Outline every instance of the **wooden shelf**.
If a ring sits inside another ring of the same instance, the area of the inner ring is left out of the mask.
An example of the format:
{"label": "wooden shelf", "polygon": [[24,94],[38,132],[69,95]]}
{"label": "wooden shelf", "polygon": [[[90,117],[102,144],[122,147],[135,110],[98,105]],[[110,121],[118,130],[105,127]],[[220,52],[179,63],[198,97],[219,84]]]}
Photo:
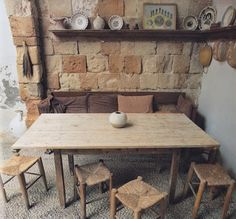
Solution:
{"label": "wooden shelf", "polygon": [[236,39],[236,26],[230,26],[232,27],[218,28],[210,30],[201,31],[199,30],[195,31],[179,30],[128,30],[124,29],[117,31],[105,29],[103,30],[89,30],[91,29],[85,30],[58,29],[56,30],[54,29],[48,30],[53,33],[59,37],[73,37],[86,38],[113,39],[117,39],[136,40],[134,39],[143,40],[151,39],[156,40],[167,40],[196,41],[201,41],[221,39]]}

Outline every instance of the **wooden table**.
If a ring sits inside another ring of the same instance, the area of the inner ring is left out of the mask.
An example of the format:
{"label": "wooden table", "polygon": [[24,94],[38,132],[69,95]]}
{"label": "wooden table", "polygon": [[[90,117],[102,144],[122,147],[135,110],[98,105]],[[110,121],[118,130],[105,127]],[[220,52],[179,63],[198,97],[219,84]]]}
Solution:
{"label": "wooden table", "polygon": [[35,122],[13,146],[13,149],[35,148],[44,149],[53,149],[54,155],[56,174],[56,184],[60,202],[62,207],[66,207],[66,201],[63,169],[62,154],[77,154],[92,153],[115,152],[119,152],[123,151],[131,153],[157,153],[167,151],[172,152],[172,159],[169,183],[169,200],[173,201],[175,194],[181,149],[192,148],[203,148],[215,151],[219,148],[219,144],[207,134],[198,127],[189,119],[183,114],[161,113],[155,113],[151,114],[128,114],[128,123],[127,127],[119,129],[113,128],[108,121],[109,114],[42,114]]}

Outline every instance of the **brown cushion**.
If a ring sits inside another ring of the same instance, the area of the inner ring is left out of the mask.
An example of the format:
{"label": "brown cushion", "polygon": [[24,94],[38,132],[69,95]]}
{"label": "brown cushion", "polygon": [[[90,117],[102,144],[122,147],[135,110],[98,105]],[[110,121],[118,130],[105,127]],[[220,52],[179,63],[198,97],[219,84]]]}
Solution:
{"label": "brown cushion", "polygon": [[65,106],[66,110],[64,111],[67,113],[87,113],[87,97],[85,96],[76,96],[74,97],[54,97],[54,100],[52,101],[57,101],[61,104]]}
{"label": "brown cushion", "polygon": [[127,113],[152,113],[153,111],[153,95],[137,96],[126,96],[118,95],[118,110]]}
{"label": "brown cushion", "polygon": [[184,113],[187,117],[191,118],[193,107],[192,102],[189,100],[185,98],[181,95],[180,95],[177,102],[177,106],[176,107],[179,112]]}
{"label": "brown cushion", "polygon": [[171,113],[175,113],[179,111],[176,109],[176,105],[174,104],[159,104],[159,111],[156,112]]}
{"label": "brown cushion", "polygon": [[118,110],[117,97],[117,95],[97,94],[92,94],[94,95],[89,95],[88,100],[88,112],[91,113],[110,113]]}

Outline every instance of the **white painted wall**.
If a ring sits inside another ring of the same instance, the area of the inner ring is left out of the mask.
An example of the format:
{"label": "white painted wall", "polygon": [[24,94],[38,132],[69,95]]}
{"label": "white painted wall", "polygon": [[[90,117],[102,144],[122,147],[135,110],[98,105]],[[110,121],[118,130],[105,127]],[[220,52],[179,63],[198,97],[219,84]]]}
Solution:
{"label": "white painted wall", "polygon": [[[206,131],[217,140],[220,142],[221,146],[220,150],[220,154],[223,163],[227,169],[231,171],[236,177],[236,108],[236,70],[231,67],[225,62],[221,63],[217,61],[213,60],[210,66],[207,74],[203,76],[201,93],[199,99],[199,110],[204,116],[206,120]],[[221,21],[223,13],[229,5],[233,5],[236,9],[236,0],[213,0],[213,4],[217,9],[217,20]]]}
{"label": "white painted wall", "polygon": [[14,116],[16,116],[15,110],[18,109],[25,111],[25,106],[21,100],[18,94],[18,83],[16,65],[16,49],[13,43],[8,19],[4,3],[4,0],[0,0],[0,132],[3,132],[7,130],[9,123]]}

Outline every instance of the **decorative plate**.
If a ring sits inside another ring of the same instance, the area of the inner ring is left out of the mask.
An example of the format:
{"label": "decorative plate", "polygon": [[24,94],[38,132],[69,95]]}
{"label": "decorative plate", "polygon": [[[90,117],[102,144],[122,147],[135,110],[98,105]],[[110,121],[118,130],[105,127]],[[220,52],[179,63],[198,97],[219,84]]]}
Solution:
{"label": "decorative plate", "polygon": [[198,26],[198,21],[196,17],[194,16],[188,16],[184,18],[183,22],[183,26],[185,30],[196,30]]}
{"label": "decorative plate", "polygon": [[200,20],[199,26],[200,30],[206,30],[210,29],[211,25],[211,24],[216,22],[216,15],[217,13],[215,8],[210,6],[208,6],[203,9],[202,10],[199,15],[199,22]]}
{"label": "decorative plate", "polygon": [[227,61],[230,66],[234,68],[236,68],[236,42],[232,41],[231,41],[229,45],[229,48],[227,52]]}
{"label": "decorative plate", "polygon": [[88,20],[87,16],[81,13],[77,13],[73,15],[71,19],[71,25],[72,29],[79,30],[85,30],[87,28],[88,24]]}
{"label": "decorative plate", "polygon": [[205,46],[201,48],[200,47],[199,60],[203,67],[208,67],[210,65],[212,58],[212,53],[213,55],[212,48],[209,46],[207,45]]}
{"label": "decorative plate", "polygon": [[222,62],[226,61],[227,53],[229,47],[229,43],[227,41],[223,41],[219,40],[220,41],[215,41],[213,45],[213,55],[214,59],[220,62]]}
{"label": "decorative plate", "polygon": [[108,21],[108,25],[111,30],[120,30],[122,28],[123,24],[123,20],[120,16],[116,15],[114,15],[110,17]]}
{"label": "decorative plate", "polygon": [[229,6],[226,10],[222,18],[221,26],[224,27],[231,25],[234,23],[236,16],[236,11],[234,7],[233,6]]}

